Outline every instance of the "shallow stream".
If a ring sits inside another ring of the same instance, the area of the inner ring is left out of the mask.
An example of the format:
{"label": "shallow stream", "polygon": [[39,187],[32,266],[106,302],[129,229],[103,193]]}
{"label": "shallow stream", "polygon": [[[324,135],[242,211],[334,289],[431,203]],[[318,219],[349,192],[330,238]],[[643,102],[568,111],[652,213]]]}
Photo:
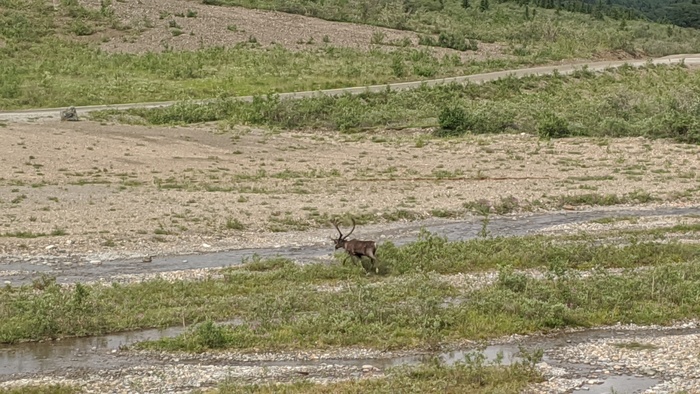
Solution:
{"label": "shallow stream", "polygon": [[[159,273],[181,270],[222,267],[241,264],[244,259],[256,255],[263,257],[281,256],[303,262],[319,262],[321,257],[330,255],[333,251],[332,245],[328,243],[297,247],[287,246],[276,248],[259,248],[239,249],[221,252],[160,257],[154,257],[150,263],[144,264],[138,259],[126,259],[105,261],[98,265],[76,265],[51,267],[44,265],[24,262],[18,263],[0,263],[3,270],[23,272],[18,274],[1,278],[12,286],[30,283],[40,273],[45,273],[56,277],[58,283],[68,283],[104,280],[119,275]],[[544,230],[553,226],[586,222],[606,217],[623,216],[680,216],[700,213],[700,208],[696,207],[686,208],[660,208],[652,210],[618,209],[604,209],[585,211],[568,211],[552,212],[513,217],[503,216],[490,218],[487,229],[492,236],[520,236]],[[395,244],[400,245],[415,241],[421,228],[438,235],[446,237],[451,241],[475,239],[483,228],[481,218],[475,217],[469,219],[454,221],[432,219],[416,223],[409,223],[392,229],[373,232],[365,231],[362,236],[369,239],[387,239]]]}

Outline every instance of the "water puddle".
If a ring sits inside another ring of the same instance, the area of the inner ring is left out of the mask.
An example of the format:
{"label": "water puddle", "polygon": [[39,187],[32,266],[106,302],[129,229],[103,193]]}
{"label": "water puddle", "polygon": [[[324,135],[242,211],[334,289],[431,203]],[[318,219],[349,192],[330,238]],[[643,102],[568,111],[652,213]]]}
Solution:
{"label": "water puddle", "polygon": [[[330,255],[333,251],[330,244],[319,244],[301,247],[257,248],[243,249],[212,253],[171,256],[153,258],[151,263],[143,264],[139,259],[132,259],[105,261],[99,265],[75,265],[49,268],[45,266],[25,263],[11,263],[2,265],[2,270],[13,271],[21,271],[26,273],[3,277],[12,286],[29,283],[40,271],[57,277],[57,283],[70,283],[102,280],[119,275],[148,274],[190,269],[215,268],[241,264],[244,259],[256,255],[264,258],[280,256],[303,262],[319,262],[321,257]],[[605,217],[622,216],[664,216],[696,214],[700,212],[700,208],[660,208],[652,210],[634,210],[630,209],[550,212],[519,217],[495,217],[490,220],[487,230],[494,236],[522,236],[557,225],[580,223]],[[365,231],[363,237],[379,239],[383,236],[399,246],[416,240],[420,228],[424,228],[430,232],[445,237],[450,241],[468,240],[476,238],[482,229],[481,218],[476,217],[465,220],[457,221],[428,220],[418,223],[410,223],[388,230]]]}
{"label": "water puddle", "polygon": [[484,355],[483,364],[491,364],[499,360],[500,365],[509,365],[522,359],[519,356],[519,349],[518,345],[504,344],[501,345],[491,345],[486,347],[482,350],[458,350],[440,353],[433,355],[422,355],[398,357],[387,359],[376,359],[354,360],[356,365],[370,364],[382,369],[405,365],[416,365],[430,361],[433,357],[437,357],[439,360],[447,365],[453,365],[457,363],[464,362],[469,356],[473,360],[478,353]]}
{"label": "water puddle", "polygon": [[[73,369],[93,368],[98,365],[102,368],[116,368],[134,364],[133,359],[126,357],[120,357],[117,351],[121,346],[127,346],[139,342],[177,336],[190,328],[176,327],[161,329],[153,329],[116,333],[100,336],[69,338],[53,341],[20,343],[12,345],[0,345],[0,382],[4,375],[15,375]],[[238,325],[243,323],[241,319],[233,319],[219,324]]]}
{"label": "water puddle", "polygon": [[[119,369],[141,363],[162,364],[167,362],[133,355],[115,351],[121,346],[127,346],[137,342],[175,336],[185,331],[181,326],[164,329],[155,329],[81,338],[70,338],[57,341],[24,343],[13,345],[0,345],[0,381],[38,373],[66,373],[72,370],[109,369]],[[465,361],[466,357],[479,352],[484,355],[483,363],[489,364],[497,360],[504,366],[520,360],[519,355],[521,347],[529,352],[540,349],[546,352],[542,360],[553,366],[560,367],[586,377],[593,367],[554,360],[547,356],[547,350],[603,338],[631,338],[641,336],[679,335],[700,332],[700,328],[677,328],[679,329],[591,330],[543,336],[535,336],[511,343],[489,345],[482,349],[463,349],[440,353],[387,358],[349,359],[330,359],[307,361],[267,361],[263,362],[223,361],[227,365],[291,366],[310,366],[326,364],[361,366],[369,364],[383,370],[391,367],[420,364],[436,357],[449,365]],[[618,392],[631,393],[651,387],[658,383],[656,378],[624,376],[607,376],[602,384],[587,385],[588,390],[580,390],[576,393],[608,393],[612,387]],[[240,324],[241,320],[235,319],[221,324]]]}
{"label": "water puddle", "polygon": [[118,368],[132,363],[134,361],[115,356],[112,352],[120,346],[147,340],[153,340],[166,337],[176,336],[185,330],[181,327],[174,327],[161,330],[157,329],[119,333],[101,336],[74,338],[69,338],[56,341],[22,343],[13,345],[0,345],[0,381],[3,375],[42,373],[70,369],[94,368],[96,366],[103,368]]}
{"label": "water puddle", "polygon": [[639,393],[653,387],[661,382],[661,380],[647,377],[639,377],[623,375],[624,376],[611,376],[605,379],[602,384],[592,385],[587,385],[580,389],[573,391],[572,394],[604,394],[615,393],[626,394]]}

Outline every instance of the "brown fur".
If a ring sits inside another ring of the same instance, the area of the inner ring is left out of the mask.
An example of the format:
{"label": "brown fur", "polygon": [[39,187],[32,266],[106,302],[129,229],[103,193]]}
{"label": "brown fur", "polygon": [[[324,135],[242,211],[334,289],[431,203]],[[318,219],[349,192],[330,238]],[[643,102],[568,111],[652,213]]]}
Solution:
{"label": "brown fur", "polygon": [[354,240],[347,240],[347,237],[351,235],[355,228],[355,220],[352,218],[353,226],[351,232],[344,236],[338,227],[337,223],[333,222],[333,224],[339,233],[339,237],[337,239],[330,237],[335,243],[335,250],[342,248],[345,250],[349,257],[356,257],[360,259],[365,256],[371,259],[373,267],[376,261],[376,245],[375,241],[367,241],[352,239]]}

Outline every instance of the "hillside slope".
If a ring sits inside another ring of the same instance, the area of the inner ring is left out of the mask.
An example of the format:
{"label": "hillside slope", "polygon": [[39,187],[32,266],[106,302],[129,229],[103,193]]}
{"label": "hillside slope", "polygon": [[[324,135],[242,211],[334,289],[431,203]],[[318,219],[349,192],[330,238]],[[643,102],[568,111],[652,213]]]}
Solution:
{"label": "hillside slope", "polygon": [[[463,1],[373,1],[286,3],[270,0],[256,2],[254,6],[271,10],[224,6],[220,1],[156,0],[57,0],[53,2],[0,0],[0,109],[10,109],[194,99],[288,91],[301,91],[436,78],[587,59],[618,59],[700,52],[700,31],[635,20],[621,26],[619,21],[572,12],[520,6],[514,3],[464,5]],[[253,6],[243,1],[227,0],[243,6]],[[272,10],[280,9],[306,15]]]}

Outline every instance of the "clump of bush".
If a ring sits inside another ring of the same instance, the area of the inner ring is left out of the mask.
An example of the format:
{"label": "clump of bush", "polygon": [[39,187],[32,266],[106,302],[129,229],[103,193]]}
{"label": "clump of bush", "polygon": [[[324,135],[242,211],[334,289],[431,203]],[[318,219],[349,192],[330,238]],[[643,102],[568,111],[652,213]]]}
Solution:
{"label": "clump of bush", "polygon": [[481,134],[492,133],[504,133],[515,123],[512,115],[498,111],[490,110],[468,110],[463,107],[456,105],[451,105],[442,109],[438,117],[440,129],[436,130],[435,135],[441,137],[461,136],[467,133]]}
{"label": "clump of bush", "polygon": [[663,118],[657,132],[658,136],[663,137],[668,136],[680,142],[689,143],[700,143],[700,121],[698,121],[698,117],[690,114],[677,111],[669,111]]}
{"label": "clump of bush", "polygon": [[468,39],[460,34],[441,32],[436,41],[432,36],[422,35],[419,38],[419,44],[427,46],[440,47],[454,49],[460,51],[465,51],[469,50],[476,51],[478,50],[478,42],[474,40]]}
{"label": "clump of bush", "polygon": [[572,135],[570,126],[567,120],[551,112],[545,112],[540,117],[538,124],[538,135],[542,138],[548,139],[551,138],[564,138]]}

